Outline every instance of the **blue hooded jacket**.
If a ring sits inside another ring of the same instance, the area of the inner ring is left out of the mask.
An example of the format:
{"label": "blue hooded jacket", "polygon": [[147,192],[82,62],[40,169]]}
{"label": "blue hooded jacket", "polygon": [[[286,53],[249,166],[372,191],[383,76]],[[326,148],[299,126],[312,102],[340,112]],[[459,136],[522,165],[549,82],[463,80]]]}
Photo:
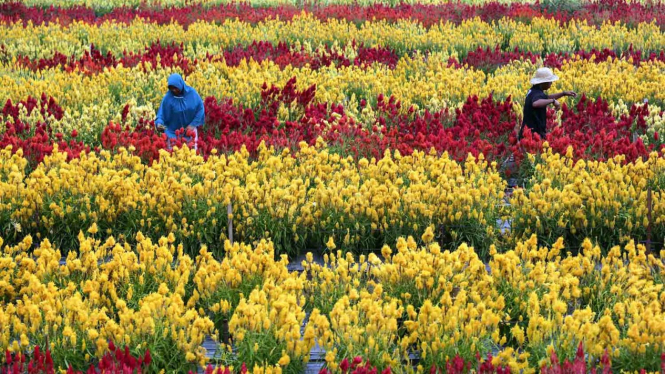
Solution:
{"label": "blue hooded jacket", "polygon": [[174,96],[171,91],[167,92],[162,101],[157,114],[155,125],[162,124],[166,127],[165,133],[170,138],[176,138],[176,130],[190,126],[198,127],[204,124],[205,112],[203,102],[201,98],[194,88],[186,85],[180,74],[174,73],[169,76],[168,81],[168,86],[174,86],[181,91],[181,96]]}

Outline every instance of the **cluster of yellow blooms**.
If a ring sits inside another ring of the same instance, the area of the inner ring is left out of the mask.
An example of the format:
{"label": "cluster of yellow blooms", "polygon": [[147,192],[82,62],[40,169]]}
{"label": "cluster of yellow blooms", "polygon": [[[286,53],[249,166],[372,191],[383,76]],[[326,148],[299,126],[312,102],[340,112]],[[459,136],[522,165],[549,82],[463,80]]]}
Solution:
{"label": "cluster of yellow blooms", "polygon": [[[182,362],[205,362],[205,351],[201,346],[206,336],[214,334],[212,320],[185,306],[186,288],[190,286],[190,276],[195,267],[193,261],[182,253],[182,246],[175,247],[173,237],[161,238],[157,244],[139,234],[134,247],[117,242],[111,236],[104,242],[80,234],[78,251],[70,252],[65,264],[60,264],[61,254],[47,239],[35,246],[31,236],[26,236],[17,246],[5,246],[2,253],[1,280],[2,307],[0,313],[3,329],[0,346],[15,352],[30,345],[39,345],[52,351],[56,361],[62,366],[67,362],[83,368],[92,357],[101,357],[106,351],[110,340],[121,346],[127,345],[134,351],[150,348],[157,356],[157,360],[166,363],[170,358],[165,353],[153,348],[157,343],[170,345],[171,354]],[[94,234],[97,228],[94,224],[89,231]]]}
{"label": "cluster of yellow blooms", "polygon": [[662,237],[663,217],[665,210],[662,194],[662,176],[665,165],[665,159],[654,153],[645,161],[639,159],[633,163],[622,163],[624,156],[618,156],[605,162],[586,160],[573,161],[572,148],[563,156],[546,147],[540,156],[528,190],[516,189],[511,199],[510,216],[513,234],[518,238],[527,237],[534,233],[551,243],[561,236],[565,236],[568,241],[582,241],[586,236],[608,247],[613,244],[637,238],[646,239],[649,222],[648,188],[652,187],[651,208],[653,234]]}
{"label": "cluster of yellow blooms", "polygon": [[[657,319],[663,320],[663,302],[665,298],[662,281],[664,267],[661,253],[659,259],[645,252],[643,247],[636,248],[632,242],[628,243],[622,251],[620,247],[613,247],[605,257],[601,256],[600,249],[591,245],[591,241],[585,240],[580,255],[563,254],[564,243],[560,238],[550,248],[538,247],[535,235],[527,241],[517,245],[515,251],[494,255],[490,263],[491,272],[495,286],[504,297],[506,304],[506,313],[520,322],[510,329],[520,348],[526,348],[522,358],[524,366],[538,358],[532,356],[548,352],[554,347],[559,352],[572,352],[578,343],[583,341],[587,354],[598,358],[607,349],[615,364],[631,359],[644,362],[645,357],[654,350],[663,350],[663,325],[651,323]],[[504,352],[499,357],[502,361],[509,352]],[[649,332],[641,330],[640,326],[646,327]]]}
{"label": "cluster of yellow blooms", "polygon": [[[93,224],[87,236],[80,232],[78,251],[71,251],[62,265],[59,252],[47,239],[36,245],[28,235],[16,246],[4,245],[0,259],[0,321],[4,327],[0,339],[0,349],[16,352],[36,344],[50,347],[57,365],[69,363],[82,367],[104,353],[109,339],[138,353],[150,348],[156,368],[173,372],[207,363],[202,341],[208,336],[216,340],[220,332],[211,321],[221,315],[228,323],[231,344],[220,343],[220,349],[236,368],[244,361],[253,372],[298,372],[309,359],[311,348],[317,343],[326,350],[326,364],[334,371],[344,357],[363,356],[379,367],[390,366],[394,372],[428,372],[432,365],[442,367],[457,354],[467,360],[494,352],[493,364],[532,374],[545,363],[554,349],[560,357],[572,357],[581,341],[591,362],[607,352],[614,368],[634,370],[638,367],[659,368],[660,353],[665,347],[665,264],[640,246],[613,247],[606,256],[587,239],[579,254],[564,253],[562,238],[550,247],[539,246],[535,235],[502,254],[493,250],[487,267],[466,243],[453,251],[441,250],[430,227],[424,230],[420,247],[412,237],[398,239],[395,247],[384,246],[380,257],[374,253],[358,258],[338,250],[331,239],[323,265],[316,263],[310,253],[303,262],[304,272],[287,272],[287,259],[275,260],[273,243],[262,241],[253,246],[226,243],[226,256],[213,256],[204,247],[194,259],[187,255],[172,234],[155,243],[138,233],[134,247],[109,237],[104,241],[94,238],[98,230]],[[322,311],[308,301],[309,296],[330,297],[330,308]],[[412,352],[419,352],[419,363],[415,368],[405,364]]]}
{"label": "cluster of yellow blooms", "polygon": [[[528,189],[515,189],[508,206],[503,204],[505,183],[493,163],[469,156],[465,163],[457,163],[444,154],[416,152],[409,156],[388,152],[379,160],[345,158],[329,151],[321,140],[314,147],[300,143],[300,149],[293,154],[288,150],[280,152],[261,146],[255,160],[246,151],[204,158],[185,147],[170,153],[163,150],[159,160],[147,166],[122,147],[115,155],[107,151],[87,154],[68,162],[66,153],[55,152],[30,172],[20,150],[13,154],[10,147],[0,152],[0,219],[8,229],[5,239],[13,242],[25,234],[55,240],[58,245],[75,244],[77,232],[95,224],[103,232],[123,238],[133,238],[138,231],[149,231],[153,237],[174,233],[187,251],[197,251],[201,242],[220,251],[231,219],[235,238],[246,242],[270,237],[280,251],[297,252],[305,248],[319,247],[331,237],[348,248],[372,248],[395,241],[399,236],[415,236],[426,227],[442,228],[452,243],[471,242],[483,251],[500,236],[512,243],[535,234],[550,244],[562,235],[571,246],[579,246],[586,237],[606,248],[630,239],[647,240],[649,229],[654,238],[663,238],[663,222],[662,175],[665,168],[665,158],[654,153],[647,159],[625,164],[621,155],[605,162],[573,159],[571,148],[565,156],[554,152],[546,144],[537,162]],[[502,234],[497,227],[498,218],[511,224],[510,232]],[[223,280],[202,275],[201,283],[219,283]],[[249,274],[229,272],[226,264],[225,276],[244,278]],[[229,203],[234,213],[226,215]],[[652,190],[650,207],[647,190]]]}
{"label": "cluster of yellow blooms", "polygon": [[[415,153],[409,156],[387,153],[379,160],[344,158],[329,151],[320,140],[315,147],[301,142],[299,151],[292,155],[287,149],[278,153],[261,145],[257,159],[252,159],[247,152],[204,158],[185,148],[169,153],[163,150],[159,161],[147,166],[123,148],[116,155],[106,151],[84,155],[68,162],[66,153],[56,152],[28,173],[21,149],[13,155],[10,148],[0,151],[2,162],[0,177],[0,215],[8,226],[12,221],[16,237],[25,233],[74,242],[76,233],[96,223],[101,231],[131,238],[140,230],[156,236],[172,233],[190,249],[197,250],[201,242],[219,246],[226,237],[228,218],[232,218],[235,235],[242,240],[256,240],[269,235],[281,248],[298,249],[308,244],[321,245],[332,235],[349,247],[358,247],[362,240],[372,235],[380,235],[389,243],[401,235],[414,235],[430,225],[474,225],[473,232],[481,238],[492,239],[497,233],[494,224],[499,216],[505,182],[492,163],[470,156],[463,166],[445,155]],[[233,216],[227,216],[227,204],[232,204]]]}
{"label": "cluster of yellow blooms", "polygon": [[51,58],[56,51],[66,55],[80,56],[94,44],[102,53],[111,52],[116,56],[121,56],[123,52],[143,52],[145,47],[157,42],[183,44],[183,55],[191,59],[204,59],[208,53],[216,55],[222,50],[259,41],[266,41],[275,44],[282,42],[311,48],[323,45],[343,47],[354,41],[369,47],[388,47],[401,54],[417,51],[442,52],[449,56],[463,56],[479,47],[492,49],[507,42],[511,50],[517,47],[523,52],[548,53],[601,50],[627,51],[631,46],[635,50],[646,52],[659,52],[665,44],[665,33],[654,23],[639,23],[634,28],[620,22],[593,25],[584,20],[559,21],[554,19],[535,17],[527,24],[507,17],[490,23],[477,18],[465,20],[458,24],[444,20],[428,28],[416,20],[405,19],[392,22],[382,20],[369,21],[358,24],[342,19],[333,18],[322,20],[305,11],[290,20],[268,19],[253,24],[235,19],[227,19],[220,23],[198,21],[185,27],[176,23],[161,25],[138,18],[127,24],[111,21],[95,24],[77,21],[65,26],[56,23],[35,25],[19,22],[1,24],[5,57],[9,58],[20,55],[32,58]]}

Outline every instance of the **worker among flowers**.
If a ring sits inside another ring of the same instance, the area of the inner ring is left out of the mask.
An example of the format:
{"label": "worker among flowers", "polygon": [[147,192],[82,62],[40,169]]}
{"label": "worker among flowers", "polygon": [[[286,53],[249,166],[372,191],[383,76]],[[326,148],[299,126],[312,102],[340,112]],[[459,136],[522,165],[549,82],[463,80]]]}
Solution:
{"label": "worker among flowers", "polygon": [[[177,131],[181,129],[185,129],[183,135],[190,134],[195,137],[195,143],[198,139],[198,133],[197,128],[203,125],[205,117],[205,112],[203,102],[201,98],[195,89],[187,85],[180,74],[175,73],[168,76],[168,91],[165,95],[159,108],[155,122],[156,127],[160,131],[164,131],[169,140],[176,138]],[[190,140],[189,136],[185,139]]]}
{"label": "worker among flowers", "polygon": [[572,91],[565,91],[549,95],[545,93],[552,86],[552,82],[556,81],[560,78],[553,73],[551,69],[543,67],[538,69],[530,82],[533,85],[527,93],[523,110],[523,120],[518,137],[522,138],[525,125],[534,133],[538,134],[542,139],[546,139],[547,127],[547,106],[551,104],[558,110],[560,109],[560,104],[557,99],[566,96],[577,97],[576,93]]}

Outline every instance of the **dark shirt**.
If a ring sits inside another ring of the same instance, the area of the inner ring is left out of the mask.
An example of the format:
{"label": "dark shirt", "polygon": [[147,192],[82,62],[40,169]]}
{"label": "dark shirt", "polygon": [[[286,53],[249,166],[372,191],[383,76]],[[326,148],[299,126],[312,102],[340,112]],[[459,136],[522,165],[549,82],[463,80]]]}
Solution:
{"label": "dark shirt", "polygon": [[521,139],[524,126],[528,127],[533,132],[539,134],[542,139],[545,139],[546,132],[547,112],[547,107],[537,108],[532,107],[534,102],[540,99],[548,99],[548,95],[537,86],[534,86],[528,91],[523,109],[523,118],[522,129],[519,134]]}

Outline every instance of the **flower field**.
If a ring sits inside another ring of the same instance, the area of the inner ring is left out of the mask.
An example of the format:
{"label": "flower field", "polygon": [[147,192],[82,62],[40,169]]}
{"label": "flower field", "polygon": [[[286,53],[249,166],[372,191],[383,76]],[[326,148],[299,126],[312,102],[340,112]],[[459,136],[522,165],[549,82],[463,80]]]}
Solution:
{"label": "flower field", "polygon": [[[214,0],[86,1],[26,0],[0,3],[0,352],[0,373],[196,373],[305,373],[315,362],[320,373],[504,373],[665,372],[665,15],[665,3],[614,0],[525,2],[521,1],[257,1],[238,3]],[[179,73],[202,97],[206,120],[196,137],[171,140],[155,129],[155,118],[171,73]],[[550,93],[571,89],[579,96],[563,98],[561,110],[547,109],[548,133],[546,141],[527,130],[517,139],[530,77],[544,65],[560,76]]]}

